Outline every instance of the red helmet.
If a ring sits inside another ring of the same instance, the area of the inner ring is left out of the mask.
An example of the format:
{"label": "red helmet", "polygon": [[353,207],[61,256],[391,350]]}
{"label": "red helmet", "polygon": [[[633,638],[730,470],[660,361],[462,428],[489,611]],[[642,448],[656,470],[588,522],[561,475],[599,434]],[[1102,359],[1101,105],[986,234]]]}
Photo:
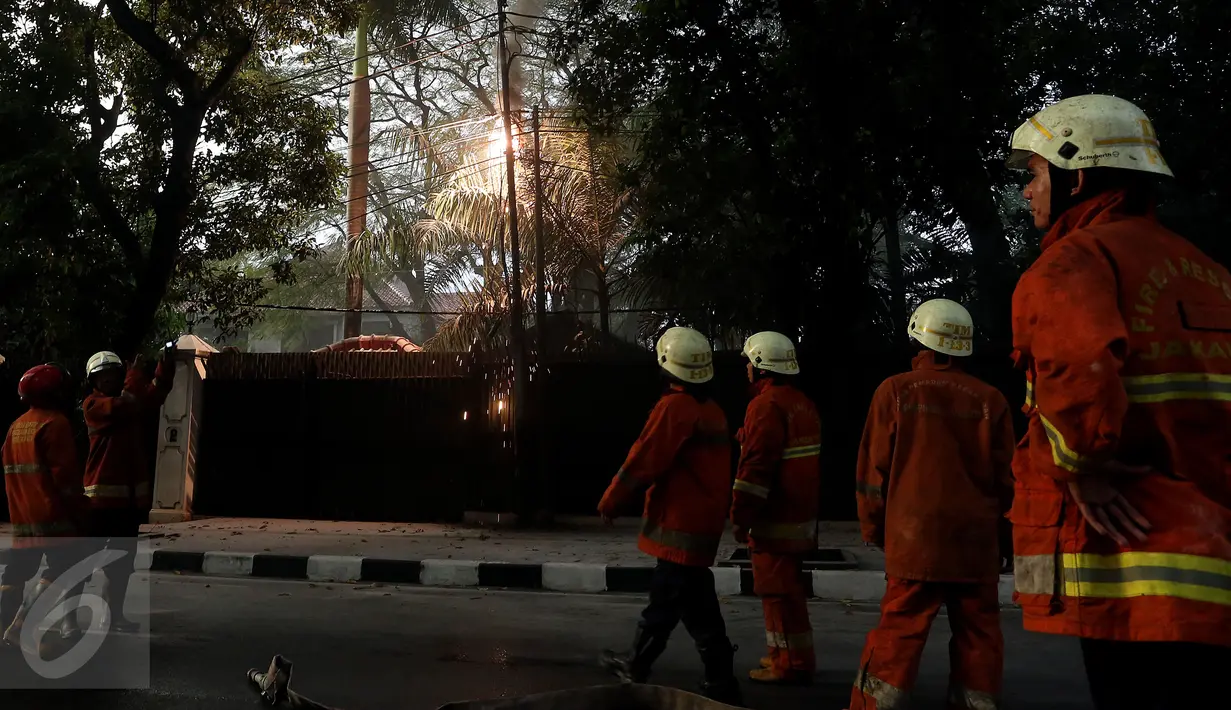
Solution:
{"label": "red helmet", "polygon": [[27,371],[20,379],[18,389],[19,396],[24,400],[42,400],[53,399],[65,390],[68,379],[63,369],[53,364],[43,364],[35,367]]}

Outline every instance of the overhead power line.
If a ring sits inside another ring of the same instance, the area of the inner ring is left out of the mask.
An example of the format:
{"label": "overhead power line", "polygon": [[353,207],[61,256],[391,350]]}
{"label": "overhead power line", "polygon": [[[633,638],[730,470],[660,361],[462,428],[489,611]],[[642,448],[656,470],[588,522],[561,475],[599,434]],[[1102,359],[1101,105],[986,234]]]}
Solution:
{"label": "overhead power line", "polygon": [[352,85],[360,81],[376,78],[390,73],[396,70],[415,65],[427,60],[444,55],[452,51],[492,39],[498,33],[490,33],[478,38],[455,45],[449,48],[420,57],[416,59],[389,67],[383,70],[331,86],[318,91],[296,96],[295,99],[310,98],[323,95],[338,89]]}
{"label": "overhead power line", "polygon": [[299,74],[272,82],[270,85],[275,86],[306,78],[348,65],[359,59],[378,55],[387,56],[393,53],[427,41],[427,40],[465,28],[476,23],[491,19],[496,16],[494,12],[480,17],[459,25],[436,32],[387,49],[372,51],[356,57],[352,57]]}
{"label": "overhead power line", "polygon": [[[520,13],[511,11],[507,11],[503,14],[510,16],[531,19],[548,21],[565,24],[576,24],[578,20],[572,20],[548,17],[544,16]],[[526,28],[518,28],[522,30]]]}

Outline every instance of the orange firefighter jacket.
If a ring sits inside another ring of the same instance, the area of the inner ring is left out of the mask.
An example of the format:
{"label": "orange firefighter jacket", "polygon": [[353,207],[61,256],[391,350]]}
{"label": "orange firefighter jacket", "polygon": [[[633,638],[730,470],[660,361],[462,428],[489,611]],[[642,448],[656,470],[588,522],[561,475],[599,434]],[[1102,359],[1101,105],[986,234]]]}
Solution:
{"label": "orange firefighter jacket", "polygon": [[[1111,191],[1065,211],[1044,240],[1042,255],[1020,280],[1012,300],[1016,361],[1027,372],[1029,429],[1013,460],[1017,489],[1013,510],[1016,594],[1028,630],[1124,641],[1179,641],[1231,645],[1231,275],[1187,241],[1159,225],[1154,217],[1125,214],[1123,194]],[[1124,548],[1087,526],[1065,484],[1110,460],[1154,470],[1148,474],[1118,474],[1117,488],[1152,523],[1146,539]]]}
{"label": "orange firefighter jacket", "polygon": [[80,534],[86,505],[82,487],[82,473],[75,449],[72,427],[67,417],[59,412],[41,409],[31,409],[15,421],[9,429],[3,447],[2,457],[14,547],[32,547],[47,544],[42,538],[68,537]]}
{"label": "orange firefighter jacket", "polygon": [[678,388],[672,388],[654,407],[642,432],[599,504],[600,514],[614,518],[617,508],[641,486],[650,485],[645,497],[642,529],[638,546],[643,552],[663,560],[694,566],[712,566],[723,533],[730,502],[731,444],[726,418],[721,408],[712,401],[701,402]]}
{"label": "orange firefighter jacket", "polygon": [[127,373],[122,396],[109,397],[97,391],[92,392],[85,400],[82,407],[90,438],[90,446],[85,469],[85,491],[93,508],[114,508],[125,507],[148,508],[151,504],[151,484],[142,429],[145,414],[161,406],[169,393],[172,381],[171,373],[164,371],[164,363],[160,361],[153,384],[138,368],[131,368]]}
{"label": "orange firefighter jacket", "polygon": [[820,420],[815,405],[806,395],[790,385],[774,385],[768,378],[754,384],[755,394],[747,409],[744,425],[738,435],[741,451],[737,475],[734,485],[731,515],[732,525],[749,530],[749,547],[754,550],[781,553],[801,553],[815,549],[820,479]]}
{"label": "orange firefighter jacket", "polygon": [[897,578],[934,582],[983,583],[998,581],[1000,565],[998,528],[1012,498],[1011,461],[1015,444],[1008,402],[998,390],[963,372],[955,361],[940,365],[933,352],[924,350],[913,360],[913,371],[887,378],[875,392],[862,437],[857,466],[857,502],[864,541],[885,548],[887,575]]}

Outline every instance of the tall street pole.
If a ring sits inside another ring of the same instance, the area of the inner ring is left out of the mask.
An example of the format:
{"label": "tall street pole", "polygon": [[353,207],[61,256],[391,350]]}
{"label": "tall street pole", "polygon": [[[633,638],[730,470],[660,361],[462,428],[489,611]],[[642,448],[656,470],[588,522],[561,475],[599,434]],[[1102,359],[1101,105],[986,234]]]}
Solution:
{"label": "tall street pole", "polygon": [[500,0],[498,7],[498,28],[501,63],[500,67],[503,123],[505,143],[508,223],[510,242],[512,276],[510,314],[510,337],[514,368],[513,391],[513,439],[514,475],[520,489],[524,511],[530,512],[525,494],[534,489],[525,478],[524,463],[521,459],[524,453],[521,439],[525,432],[524,426],[526,410],[525,404],[528,375],[525,358],[524,314],[517,202],[517,194],[510,84],[510,71],[513,58],[509,52],[506,34],[508,19],[506,14],[507,0]]}
{"label": "tall street pole", "polygon": [[541,165],[540,110],[536,104],[532,113],[534,183],[535,202],[534,207],[535,231],[535,263],[536,279],[535,288],[536,358],[538,377],[536,381],[535,430],[537,434],[535,464],[537,468],[538,491],[539,501],[547,519],[540,522],[548,522],[554,512],[554,502],[552,494],[552,482],[553,472],[546,441],[547,433],[546,428],[548,400],[547,364],[549,344],[547,314],[543,216],[542,208],[544,199]]}
{"label": "tall street pole", "polygon": [[532,114],[532,129],[534,142],[533,151],[535,202],[534,216],[535,222],[535,251],[536,291],[535,296],[536,314],[537,350],[541,359],[544,355],[547,344],[546,328],[545,259],[543,237],[543,218],[542,214],[543,188],[541,170],[540,115],[539,106],[534,106]]}

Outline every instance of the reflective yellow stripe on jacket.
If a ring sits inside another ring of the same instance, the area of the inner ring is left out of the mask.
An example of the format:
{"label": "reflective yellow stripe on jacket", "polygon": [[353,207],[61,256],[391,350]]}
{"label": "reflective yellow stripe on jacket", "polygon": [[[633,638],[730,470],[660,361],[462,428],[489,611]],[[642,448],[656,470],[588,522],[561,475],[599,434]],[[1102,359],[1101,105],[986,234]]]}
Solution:
{"label": "reflective yellow stripe on jacket", "polygon": [[[1203,602],[1231,605],[1231,562],[1221,559],[1187,554],[1155,552],[1127,552],[1111,555],[1098,555],[1083,553],[1065,553],[1061,557],[1063,568],[1063,594],[1070,597],[1093,597],[1115,599],[1143,596],[1164,596]],[[1033,555],[1015,557],[1015,588],[1021,594],[1052,594],[1056,584],[1056,555]]]}
{"label": "reflective yellow stripe on jacket", "polygon": [[643,523],[641,535],[650,540],[661,545],[674,549],[706,556],[714,556],[721,541],[721,535],[710,535],[691,533],[679,530],[663,528],[653,521],[646,519]]}
{"label": "reflective yellow stripe on jacket", "polygon": [[1073,451],[1067,444],[1058,429],[1040,412],[1039,419],[1043,426],[1051,447],[1054,463],[1058,466],[1074,473],[1080,472],[1081,468],[1085,463],[1086,459]]}
{"label": "reflective yellow stripe on jacket", "polygon": [[[1122,381],[1129,402],[1139,404],[1154,404],[1177,401],[1216,401],[1231,402],[1231,375],[1204,373],[1166,373],[1153,375],[1123,377]],[[1058,429],[1039,411],[1039,417],[1048,438],[1056,465],[1073,472],[1079,472],[1086,459],[1071,449]],[[1035,407],[1033,385],[1027,382],[1026,403],[1028,407]]]}
{"label": "reflective yellow stripe on jacket", "polygon": [[791,447],[784,449],[782,459],[787,460],[798,459],[819,456],[821,448],[819,444],[805,446]]}
{"label": "reflective yellow stripe on jacket", "polygon": [[797,523],[770,523],[753,527],[750,533],[755,539],[800,540],[809,540],[815,537],[817,520],[810,520]]}
{"label": "reflective yellow stripe on jacket", "polygon": [[1129,401],[1134,403],[1149,404],[1181,400],[1207,400],[1231,402],[1231,375],[1222,375],[1206,373],[1168,373],[1155,375],[1124,377],[1123,381]]}
{"label": "reflective yellow stripe on jacket", "polygon": [[741,479],[734,482],[733,490],[743,492],[764,499],[769,498],[770,488],[763,486]]}
{"label": "reflective yellow stripe on jacket", "polygon": [[16,523],[12,524],[12,535],[18,537],[35,537],[70,534],[76,531],[74,527],[70,522],[54,522],[50,523]]}

